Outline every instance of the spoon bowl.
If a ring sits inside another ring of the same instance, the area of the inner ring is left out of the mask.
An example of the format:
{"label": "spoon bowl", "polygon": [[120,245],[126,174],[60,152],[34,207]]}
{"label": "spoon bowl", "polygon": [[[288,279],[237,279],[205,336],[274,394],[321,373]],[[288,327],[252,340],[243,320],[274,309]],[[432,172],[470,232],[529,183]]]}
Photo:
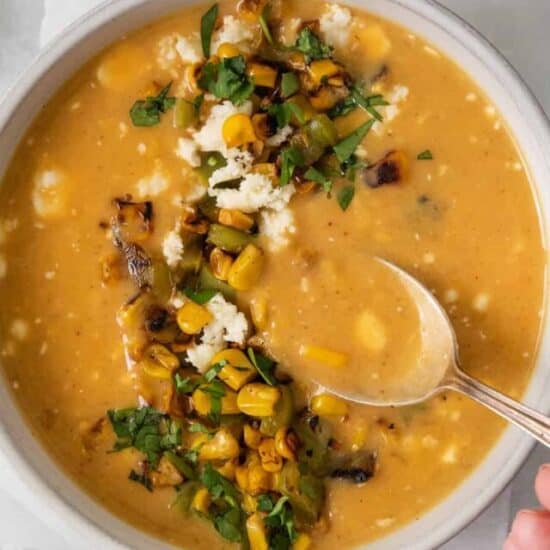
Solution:
{"label": "spoon bowl", "polygon": [[376,261],[389,270],[417,306],[420,325],[421,345],[418,359],[401,379],[399,384],[389,384],[374,396],[363,391],[326,387],[327,390],[342,398],[362,404],[378,406],[402,406],[414,404],[424,401],[443,391],[452,390],[457,391],[475,400],[524,430],[543,444],[550,447],[550,418],[516,401],[471,377],[460,367],[457,338],[450,319],[441,305],[431,292],[414,277],[396,265],[382,258],[376,258]]}

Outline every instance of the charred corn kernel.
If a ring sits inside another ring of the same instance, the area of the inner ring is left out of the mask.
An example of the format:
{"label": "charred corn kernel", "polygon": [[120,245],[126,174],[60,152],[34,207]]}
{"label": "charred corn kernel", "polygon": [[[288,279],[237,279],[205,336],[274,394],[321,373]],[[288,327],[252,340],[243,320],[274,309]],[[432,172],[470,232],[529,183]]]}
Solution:
{"label": "charred corn kernel", "polygon": [[252,122],[254,129],[256,135],[258,139],[265,141],[274,134],[275,130],[275,125],[274,120],[265,113],[257,113],[252,116]]}
{"label": "charred corn kernel", "polygon": [[[193,406],[199,415],[206,416],[210,413],[212,405],[211,396],[199,388],[193,392],[192,396]],[[225,415],[232,414],[237,414],[241,411],[237,405],[237,394],[230,390],[226,389],[226,393],[221,399],[222,408],[221,413]]]}
{"label": "charred corn kernel", "polygon": [[289,55],[288,60],[289,64],[294,68],[300,70],[304,70],[306,67],[306,62],[304,54],[300,52],[293,52]]}
{"label": "charred corn kernel", "polygon": [[249,514],[250,514],[256,511],[257,507],[257,500],[254,496],[247,494],[249,493],[244,493],[243,496],[242,505],[244,510]]}
{"label": "charred corn kernel", "polygon": [[247,231],[253,227],[254,223],[254,219],[249,215],[237,210],[224,209],[222,208],[219,213],[218,219],[220,223],[224,225],[233,227],[240,230]]}
{"label": "charred corn kernel", "polygon": [[399,179],[402,180],[408,176],[410,167],[409,158],[402,150],[394,150],[389,152],[384,159],[384,162],[388,162],[393,163],[398,167]]}
{"label": "charred corn kernel", "polygon": [[300,533],[294,542],[292,546],[292,550],[309,550],[312,544],[312,541],[310,536],[304,533]]}
{"label": "charred corn kernel", "polygon": [[204,307],[190,300],[189,300],[177,311],[177,324],[183,332],[190,335],[199,333],[203,328],[213,320],[212,314]]}
{"label": "charred corn kernel", "polygon": [[228,277],[230,269],[233,263],[233,259],[230,255],[225,253],[219,248],[214,248],[210,255],[210,264],[212,271],[213,275],[219,280],[226,281]]}
{"label": "charred corn kernel", "polygon": [[231,267],[228,278],[228,283],[234,288],[238,290],[250,290],[258,280],[262,271],[264,263],[264,253],[260,248],[252,244],[248,244],[245,248],[239,255]]}
{"label": "charred corn kernel", "polygon": [[140,364],[147,375],[156,378],[166,380],[170,379],[173,371],[179,366],[179,361],[177,357],[164,346],[160,344],[151,344],[146,350],[143,358]]}
{"label": "charred corn kernel", "polygon": [[240,147],[241,146],[256,141],[256,137],[250,116],[243,113],[237,113],[227,118],[224,123],[222,129],[222,134],[224,141],[228,148]]}
{"label": "charred corn kernel", "polygon": [[258,63],[250,63],[247,69],[249,77],[253,78],[255,85],[263,87],[274,88],[276,83],[277,77],[277,70],[267,65],[262,64]]}
{"label": "charred corn kernel", "polygon": [[281,471],[283,464],[282,456],[277,452],[274,438],[264,438],[262,441],[258,449],[262,465],[262,466],[267,472],[274,473]]}
{"label": "charred corn kernel", "polygon": [[209,492],[206,487],[202,487],[197,490],[192,500],[191,507],[195,510],[203,514],[208,514],[208,510],[211,503],[211,497]]}
{"label": "charred corn kernel", "polygon": [[183,83],[186,89],[190,92],[194,94],[199,91],[198,84],[198,74],[201,68],[202,64],[198,63],[190,64],[185,67],[183,75]]}
{"label": "charred corn kernel", "polygon": [[246,520],[246,526],[247,534],[250,546],[250,550],[268,550],[269,546],[268,545],[266,531],[263,518],[260,513],[255,512]]}
{"label": "charred corn kernel", "polygon": [[290,429],[285,427],[281,427],[276,432],[274,440],[277,453],[284,458],[295,461],[296,459],[296,452],[298,448],[299,441],[296,434]]}
{"label": "charred corn kernel", "polygon": [[235,479],[239,487],[245,494],[248,489],[248,479],[249,471],[247,466],[237,466],[235,472]]}
{"label": "charred corn kernel", "polygon": [[345,416],[348,412],[348,406],[347,402],[340,398],[329,394],[320,394],[313,397],[311,401],[310,407],[313,413],[322,416]]}
{"label": "charred corn kernel", "polygon": [[386,347],[387,341],[387,336],[385,327],[379,317],[369,310],[365,310],[360,314],[356,324],[356,337],[369,351],[377,353],[382,351]]}
{"label": "charred corn kernel", "polygon": [[330,109],[336,105],[340,99],[338,95],[329,87],[323,87],[314,95],[310,96],[309,100],[314,109],[318,111],[325,111]]}
{"label": "charred corn kernel", "polygon": [[275,406],[279,399],[281,394],[279,389],[262,383],[251,383],[244,386],[239,392],[237,398],[237,403],[238,407],[241,412],[250,416],[261,417],[266,417],[273,416]]}
{"label": "charred corn kernel", "polygon": [[217,431],[213,438],[204,443],[201,448],[199,454],[199,459],[207,461],[210,460],[230,460],[237,457],[240,453],[240,449],[238,441],[230,431],[224,428]]}
{"label": "charred corn kernel", "polygon": [[262,440],[262,435],[260,431],[254,428],[248,424],[245,424],[243,432],[244,441],[247,447],[251,449],[258,449]]}
{"label": "charred corn kernel", "polygon": [[223,361],[227,362],[218,374],[218,377],[231,388],[236,391],[240,390],[244,385],[253,379],[256,375],[257,371],[242,351],[237,349],[226,349],[216,354],[213,358],[211,364],[215,364]]}
{"label": "charred corn kernel", "polygon": [[340,367],[345,366],[348,360],[348,355],[325,348],[311,345],[302,345],[299,350],[300,355],[308,359],[319,362],[332,367]]}
{"label": "charred corn kernel", "polygon": [[231,481],[235,481],[235,474],[237,466],[234,460],[227,460],[223,465],[216,468],[215,469],[222,475],[227,479]]}
{"label": "charred corn kernel", "polygon": [[320,59],[312,62],[309,67],[309,71],[311,76],[316,84],[320,85],[324,80],[334,76],[341,72],[342,68],[331,60],[329,59]]}
{"label": "charred corn kernel", "polygon": [[196,450],[200,449],[202,445],[206,443],[209,439],[209,435],[202,433],[193,433],[190,439],[190,440],[189,444],[191,449]]}
{"label": "charred corn kernel", "polygon": [[240,50],[234,45],[230,43],[221,43],[217,50],[217,56],[221,59],[227,58],[236,57],[240,55]]}
{"label": "charred corn kernel", "polygon": [[340,76],[335,76],[327,79],[327,81],[330,86],[338,87],[342,87],[345,85],[344,78]]}
{"label": "charred corn kernel", "polygon": [[262,296],[253,299],[250,303],[250,312],[253,323],[258,330],[264,330],[267,326],[267,299]]}
{"label": "charred corn kernel", "polygon": [[268,177],[273,180],[277,180],[277,169],[275,163],[260,163],[253,165],[251,169],[251,173],[260,174]]}
{"label": "charred corn kernel", "polygon": [[260,463],[249,467],[248,471],[247,492],[252,495],[257,495],[272,489],[272,474],[265,469]]}

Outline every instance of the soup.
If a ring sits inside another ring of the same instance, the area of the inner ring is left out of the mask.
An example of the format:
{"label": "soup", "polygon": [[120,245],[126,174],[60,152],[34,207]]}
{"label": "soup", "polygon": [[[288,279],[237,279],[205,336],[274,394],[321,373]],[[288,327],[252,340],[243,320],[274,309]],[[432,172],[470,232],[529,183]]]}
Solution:
{"label": "soup", "polygon": [[328,385],[342,383],[376,393],[387,383],[399,383],[417,359],[421,342],[417,307],[374,258],[390,259],[426,284],[446,308],[456,331],[465,370],[513,397],[522,397],[536,356],[542,304],[545,260],[536,206],[525,165],[501,116],[466,74],[423,39],[386,20],[336,4],[244,1],[186,8],[120,39],[79,71],[42,110],[9,165],[0,193],[1,356],[5,375],[33,433],[74,480],[111,511],[137,527],[174,544],[193,549],[230,547],[316,549],[350,548],[377,539],[420,517],[457,487],[481,461],[502,432],[504,422],[458,394],[443,394],[423,404],[393,409],[360,406],[333,396]]}

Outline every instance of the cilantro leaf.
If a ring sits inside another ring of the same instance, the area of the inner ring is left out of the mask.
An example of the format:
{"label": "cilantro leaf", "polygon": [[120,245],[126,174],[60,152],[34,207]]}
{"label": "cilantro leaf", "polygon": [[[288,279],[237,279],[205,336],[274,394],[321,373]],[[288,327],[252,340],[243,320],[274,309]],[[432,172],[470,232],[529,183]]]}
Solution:
{"label": "cilantro leaf", "polygon": [[233,103],[237,105],[241,104],[251,96],[254,90],[254,86],[253,82],[246,74],[246,64],[243,56],[240,55],[235,57],[225,58],[219,63],[214,63],[210,62],[205,65],[198,83],[201,88],[208,91],[217,97],[224,99],[228,99]]}
{"label": "cilantro leaf", "polygon": [[225,366],[228,364],[228,360],[221,360],[206,371],[204,375],[204,379],[208,382],[210,382],[214,380],[219,373],[223,368]]}
{"label": "cilantro leaf", "polygon": [[200,480],[207,489],[214,499],[224,499],[230,506],[237,507],[239,506],[239,499],[238,492],[234,485],[229,481],[225,477],[212,467],[211,463],[207,463],[200,477]]}
{"label": "cilantro leaf", "polygon": [[271,8],[270,4],[266,3],[260,15],[259,19],[259,23],[263,33],[266,39],[270,45],[274,45],[274,41],[269,27],[268,20],[270,16]]}
{"label": "cilantro leaf", "polygon": [[184,378],[177,372],[174,379],[175,386],[177,393],[184,394],[191,394],[200,384],[200,382],[196,380],[192,380],[189,376]]}
{"label": "cilantro leaf", "polygon": [[312,60],[327,58],[331,57],[332,53],[332,48],[328,45],[321,41],[319,37],[308,27],[304,27],[299,34],[293,49],[304,54],[308,63]]}
{"label": "cilantro leaf", "polygon": [[353,199],[355,194],[355,185],[348,185],[339,190],[337,197],[338,202],[342,210],[346,211]]}
{"label": "cilantro leaf", "polygon": [[214,4],[204,13],[201,19],[201,42],[203,53],[206,58],[210,57],[210,53],[212,36],[218,15],[218,5]]}
{"label": "cilantro leaf", "polygon": [[132,481],[136,482],[144,486],[149,492],[153,492],[153,488],[152,483],[149,477],[144,473],[139,473],[132,469],[129,474],[128,479]]}
{"label": "cilantro leaf", "polygon": [[386,106],[390,104],[380,94],[368,96],[365,96],[359,84],[354,84],[351,88],[350,94],[344,99],[332,108],[329,112],[329,117],[334,118],[347,115],[358,107],[362,108],[370,114],[374,118],[379,121],[383,120],[381,114],[377,111],[375,107],[380,106]]}
{"label": "cilantro leaf", "polygon": [[243,521],[241,509],[237,507],[231,507],[230,509],[215,516],[213,521],[216,529],[222,537],[232,542],[241,542],[243,539]]}
{"label": "cilantro leaf", "polygon": [[371,119],[363,124],[334,146],[333,149],[339,161],[342,163],[346,162],[354,153],[356,149],[368,133],[376,121],[373,117]]}
{"label": "cilantro leaf", "polygon": [[417,159],[420,160],[433,160],[433,155],[431,151],[430,150],[426,150],[417,155]]}
{"label": "cilantro leaf", "polygon": [[177,469],[180,472],[184,475],[185,479],[192,480],[196,479],[197,475],[193,468],[185,457],[180,456],[173,452],[167,451],[164,455]]}
{"label": "cilantro leaf", "polygon": [[156,125],[160,123],[161,115],[171,108],[175,105],[175,97],[167,97],[172,83],[170,82],[159,92],[157,96],[150,96],[143,100],[136,101],[130,110],[130,118],[135,126],[148,127]]}
{"label": "cilantro leaf", "polygon": [[185,288],[183,292],[190,299],[194,302],[200,305],[203,305],[210,301],[219,291],[214,289],[204,289],[196,291],[190,288]]}
{"label": "cilantro leaf", "polygon": [[271,512],[273,509],[273,502],[271,498],[268,494],[260,494],[257,498],[257,510],[261,512]]}
{"label": "cilantro leaf", "polygon": [[276,365],[274,361],[267,357],[263,355],[256,352],[253,348],[249,347],[247,353],[252,363],[260,375],[267,384],[273,386],[277,385],[277,381],[272,373]]}
{"label": "cilantro leaf", "polygon": [[291,72],[284,72],[281,77],[281,95],[283,98],[287,98],[293,95],[299,90],[300,86],[298,78],[295,73]]}
{"label": "cilantro leaf", "polygon": [[224,384],[218,380],[212,380],[208,385],[200,387],[200,390],[204,393],[208,394],[210,398],[211,408],[208,416],[213,424],[219,424],[222,407],[222,399],[226,393]]}
{"label": "cilantro leaf", "polygon": [[319,184],[327,194],[332,190],[333,183],[325,174],[315,167],[311,166],[305,173],[304,176],[306,179],[314,182]]}
{"label": "cilantro leaf", "polygon": [[281,168],[280,185],[287,185],[291,180],[296,167],[302,166],[304,162],[304,158],[302,153],[297,147],[288,147],[281,152]]}
{"label": "cilantro leaf", "polygon": [[277,128],[281,129],[289,125],[293,117],[294,117],[299,124],[303,124],[305,121],[304,113],[301,107],[295,103],[291,102],[284,102],[286,103],[273,104],[269,106],[267,110],[269,114],[276,118]]}
{"label": "cilantro leaf", "polygon": [[264,520],[265,525],[269,527],[269,535],[270,547],[279,550],[288,549],[292,547],[292,543],[296,540],[298,534],[295,527],[293,513],[288,501],[288,496],[281,496],[271,511]]}

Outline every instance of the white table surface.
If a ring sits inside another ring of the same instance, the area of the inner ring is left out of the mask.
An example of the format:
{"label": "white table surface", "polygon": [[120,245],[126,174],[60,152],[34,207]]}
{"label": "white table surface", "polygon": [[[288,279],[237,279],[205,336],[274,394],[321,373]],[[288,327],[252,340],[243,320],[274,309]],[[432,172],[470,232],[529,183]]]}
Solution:
{"label": "white table surface", "polygon": [[[494,43],[516,67],[537,95],[546,111],[550,114],[550,29],[550,0],[442,0],[443,4],[460,14]],[[100,0],[0,0],[0,97],[19,73],[25,69],[41,46],[65,25]],[[514,480],[486,512],[440,550],[493,550],[500,548],[517,508],[536,505],[531,484],[539,465],[546,461],[550,462],[550,452],[539,445]],[[0,454],[0,550],[71,550],[73,544],[60,533],[55,533],[37,517],[33,516],[26,506],[32,496]]]}

